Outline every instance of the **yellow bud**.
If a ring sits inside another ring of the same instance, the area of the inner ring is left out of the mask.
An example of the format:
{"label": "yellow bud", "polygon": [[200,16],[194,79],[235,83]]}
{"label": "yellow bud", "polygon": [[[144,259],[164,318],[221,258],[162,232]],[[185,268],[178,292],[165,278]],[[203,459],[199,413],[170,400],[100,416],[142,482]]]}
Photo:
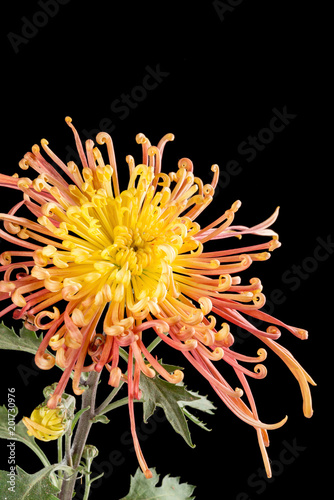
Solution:
{"label": "yellow bud", "polygon": [[52,409],[48,408],[44,402],[36,408],[32,413],[30,418],[24,416],[22,420],[27,429],[28,435],[33,436],[37,439],[44,441],[56,440],[65,433],[67,420],[66,415],[66,411],[63,407],[59,407]]}

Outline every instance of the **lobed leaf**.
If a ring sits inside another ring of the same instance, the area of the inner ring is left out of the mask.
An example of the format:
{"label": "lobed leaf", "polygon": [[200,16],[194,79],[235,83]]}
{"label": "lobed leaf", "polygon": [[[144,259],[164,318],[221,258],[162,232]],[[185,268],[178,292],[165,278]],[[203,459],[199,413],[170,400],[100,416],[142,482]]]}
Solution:
{"label": "lobed leaf", "polygon": [[[24,327],[20,328],[19,335],[13,329],[5,326],[3,322],[0,325],[0,349],[11,350],[23,351],[31,353],[36,354],[43,337],[43,333],[38,337],[35,331],[28,330]],[[48,354],[52,354],[48,352]]]}
{"label": "lobed leaf", "polygon": [[[164,380],[157,376],[153,378],[149,378],[142,374],[140,380],[140,387],[142,391],[144,422],[147,422],[148,418],[152,416],[157,406],[163,408],[166,416],[175,431],[183,437],[189,446],[194,447],[191,438],[186,417],[188,418],[205,430],[209,430],[204,423],[189,411],[189,407],[208,413],[212,414],[215,407],[206,397],[192,391],[188,391],[186,387],[182,382],[175,385]],[[163,365],[165,369],[172,368],[171,372],[179,368],[167,365]]]}
{"label": "lobed leaf", "polygon": [[159,480],[159,476],[153,468],[152,471],[153,477],[147,480],[142,472],[138,469],[133,477],[131,475],[130,488],[128,495],[120,500],[194,500],[196,497],[191,496],[195,488],[196,487],[185,483],[180,483],[180,478],[169,477],[169,475],[164,477],[162,481],[161,486],[157,486]]}
{"label": "lobed leaf", "polygon": [[41,460],[44,465],[50,465],[50,463],[42,450],[36,442],[34,437],[28,435],[26,426],[23,424],[22,420],[15,424],[15,432],[13,432],[12,427],[8,425],[8,412],[6,406],[0,406],[0,439],[6,439],[12,441],[18,441],[23,443],[31,449]]}
{"label": "lobed leaf", "polygon": [[[58,499],[57,495],[60,490],[51,482],[50,475],[58,466],[52,466],[46,467],[34,474],[29,474],[17,466],[16,469],[18,474],[9,476],[7,471],[0,471],[0,499],[17,500],[56,500]],[[8,482],[11,477],[12,481]]]}
{"label": "lobed leaf", "polygon": [[141,376],[140,381],[140,387],[142,391],[144,422],[147,422],[148,418],[152,416],[157,406],[162,407],[168,420],[176,432],[180,434],[185,440],[189,446],[194,447],[191,438],[187,422],[184,413],[178,403],[178,401],[190,402],[197,398],[189,393],[183,385],[182,386],[173,384],[161,379],[160,377],[156,376],[152,379],[145,376]]}

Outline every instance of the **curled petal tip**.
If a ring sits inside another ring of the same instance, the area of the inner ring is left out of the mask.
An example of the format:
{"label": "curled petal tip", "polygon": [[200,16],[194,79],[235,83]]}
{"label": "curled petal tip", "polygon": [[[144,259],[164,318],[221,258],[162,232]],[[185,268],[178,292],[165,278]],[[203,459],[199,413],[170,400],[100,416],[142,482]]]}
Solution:
{"label": "curled petal tip", "polygon": [[51,369],[55,364],[55,359],[52,355],[45,353],[40,354],[38,351],[35,356],[35,362],[37,366],[41,369],[46,370]]}
{"label": "curled petal tip", "polygon": [[148,140],[144,134],[142,133],[138,133],[136,136],[136,142],[139,144],[143,144],[147,142]]}
{"label": "curled petal tip", "polygon": [[260,379],[265,378],[267,374],[267,371],[266,367],[262,364],[257,364],[254,368],[254,372],[258,374],[258,378]]}
{"label": "curled petal tip", "polygon": [[176,384],[182,381],[184,377],[184,373],[180,370],[175,370],[172,376],[171,375],[172,381],[172,382]]}
{"label": "curled petal tip", "polygon": [[61,395],[57,394],[53,394],[49,399],[47,403],[47,407],[51,409],[55,409],[60,401],[61,401]]}
{"label": "curled petal tip", "polygon": [[27,159],[23,158],[19,163],[19,167],[23,170],[27,170],[29,167],[29,163]]}
{"label": "curled petal tip", "polygon": [[257,354],[259,357],[259,361],[264,361],[267,357],[267,352],[264,348],[260,348],[257,352]]}
{"label": "curled petal tip", "polygon": [[299,329],[298,331],[298,335],[301,340],[307,340],[308,338],[308,331],[303,329]]}
{"label": "curled petal tip", "polygon": [[172,133],[168,133],[167,136],[168,140],[170,141],[174,141],[175,137],[176,136]]}
{"label": "curled petal tip", "polygon": [[243,396],[244,392],[241,388],[237,387],[235,389],[235,397],[240,398]]}
{"label": "curled petal tip", "polygon": [[147,152],[149,156],[153,156],[158,154],[158,148],[154,146],[151,146],[149,147]]}
{"label": "curled petal tip", "polygon": [[148,479],[149,479],[153,477],[152,472],[148,469],[147,468],[144,472],[144,474],[147,480]]}

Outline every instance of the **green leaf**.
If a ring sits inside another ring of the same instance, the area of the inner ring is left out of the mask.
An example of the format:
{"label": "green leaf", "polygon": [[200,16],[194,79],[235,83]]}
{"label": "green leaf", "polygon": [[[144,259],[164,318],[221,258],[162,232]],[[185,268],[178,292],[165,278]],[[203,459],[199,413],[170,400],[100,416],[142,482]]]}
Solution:
{"label": "green leaf", "polygon": [[17,466],[16,469],[17,473],[14,477],[14,474],[8,475],[8,471],[0,471],[0,498],[3,500],[55,500],[59,499],[56,495],[61,491],[51,480],[50,475],[55,471],[59,469],[65,470],[69,473],[74,472],[72,468],[56,464],[46,467],[34,474],[29,474]]}
{"label": "green leaf", "polygon": [[[11,328],[9,328],[2,322],[0,325],[0,349],[9,350],[23,351],[35,355],[38,349],[43,338],[43,333],[38,338],[36,332],[29,330],[24,327],[20,328],[19,335]],[[55,358],[55,357],[50,351],[46,350],[45,353]],[[65,369],[59,366],[60,365],[55,364],[59,368],[63,371]],[[73,371],[69,377],[73,378]]]}
{"label": "green leaf", "polygon": [[178,403],[179,401],[186,402],[191,402],[201,398],[187,391],[184,385],[176,385],[163,380],[158,375],[151,379],[143,375],[140,378],[140,387],[142,391],[144,418],[144,422],[147,422],[148,418],[152,416],[157,406],[162,407],[165,413],[167,418],[174,429],[178,433],[183,437],[189,446],[194,447],[191,438],[186,418],[182,409]]}
{"label": "green leaf", "polygon": [[[29,330],[24,327],[20,329],[19,335],[12,329],[5,326],[3,322],[0,325],[0,349],[13,350],[29,352],[29,353],[36,354],[42,339],[44,335],[37,336],[36,332]],[[49,351],[48,354],[53,355]]]}
{"label": "green leaf", "polygon": [[163,478],[161,486],[156,486],[159,481],[159,476],[153,468],[152,472],[153,476],[151,479],[147,479],[142,472],[138,469],[134,477],[131,477],[130,490],[127,496],[120,500],[193,500],[196,498],[191,496],[195,488],[195,487],[186,483],[180,483],[180,478],[175,478],[168,475]]}
{"label": "green leaf", "polygon": [[[18,441],[23,443],[31,449],[40,459],[45,466],[49,466],[51,464],[42,450],[36,442],[34,437],[28,435],[26,426],[23,424],[22,420],[15,424],[15,430],[13,433],[14,426],[8,424],[9,420],[12,422],[13,413],[10,413],[10,419],[8,419],[8,412],[6,406],[0,406],[0,438],[5,439],[12,441]],[[17,407],[16,409],[16,415],[17,413]]]}
{"label": "green leaf", "polygon": [[93,423],[97,423],[99,422],[104,424],[108,424],[110,421],[110,419],[103,414],[100,414],[93,417],[92,421]]}
{"label": "green leaf", "polygon": [[71,426],[71,432],[73,433],[75,427],[78,421],[82,414],[89,410],[90,408],[90,406],[87,407],[82,409],[75,413],[74,416]]}
{"label": "green leaf", "polygon": [[205,423],[198,419],[198,417],[191,413],[185,406],[188,406],[209,414],[214,414],[213,410],[217,409],[212,403],[212,402],[207,399],[207,396],[203,396],[198,393],[191,391],[187,391],[191,394],[197,397],[194,401],[187,402],[183,401],[179,401],[178,403],[185,415],[187,417],[194,423],[204,430],[208,431],[212,430],[208,428]]}

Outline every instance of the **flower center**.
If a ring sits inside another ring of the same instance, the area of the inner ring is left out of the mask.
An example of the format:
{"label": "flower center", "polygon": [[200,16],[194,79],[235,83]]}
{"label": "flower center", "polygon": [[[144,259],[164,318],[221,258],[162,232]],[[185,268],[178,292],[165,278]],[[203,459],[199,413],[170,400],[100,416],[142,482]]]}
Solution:
{"label": "flower center", "polygon": [[[72,193],[81,197],[80,204],[67,206],[65,210],[61,210],[53,204],[47,204],[43,206],[44,217],[39,218],[40,223],[62,238],[62,249],[49,245],[35,252],[35,266],[33,276],[45,280],[45,287],[52,291],[62,290],[63,299],[70,300],[80,297],[94,289],[95,301],[101,300],[131,303],[153,300],[159,302],[165,299],[167,291],[171,290],[174,296],[178,295],[173,278],[172,265],[181,250],[185,251],[190,239],[186,225],[179,217],[180,205],[177,201],[170,200],[170,190],[163,189],[155,193],[150,184],[153,178],[153,172],[147,166],[140,166],[130,180],[128,188],[115,197],[110,196],[101,189],[91,195],[89,200],[83,198],[83,193],[76,193],[73,186]],[[57,230],[50,225],[50,217],[59,220]]]}
{"label": "flower center", "polygon": [[114,230],[114,242],[101,252],[101,257],[106,260],[121,268],[127,263],[129,271],[134,275],[141,275],[144,269],[149,266],[157,253],[157,249],[153,242],[148,243],[143,240],[137,229],[133,230],[125,226],[116,226]]}

